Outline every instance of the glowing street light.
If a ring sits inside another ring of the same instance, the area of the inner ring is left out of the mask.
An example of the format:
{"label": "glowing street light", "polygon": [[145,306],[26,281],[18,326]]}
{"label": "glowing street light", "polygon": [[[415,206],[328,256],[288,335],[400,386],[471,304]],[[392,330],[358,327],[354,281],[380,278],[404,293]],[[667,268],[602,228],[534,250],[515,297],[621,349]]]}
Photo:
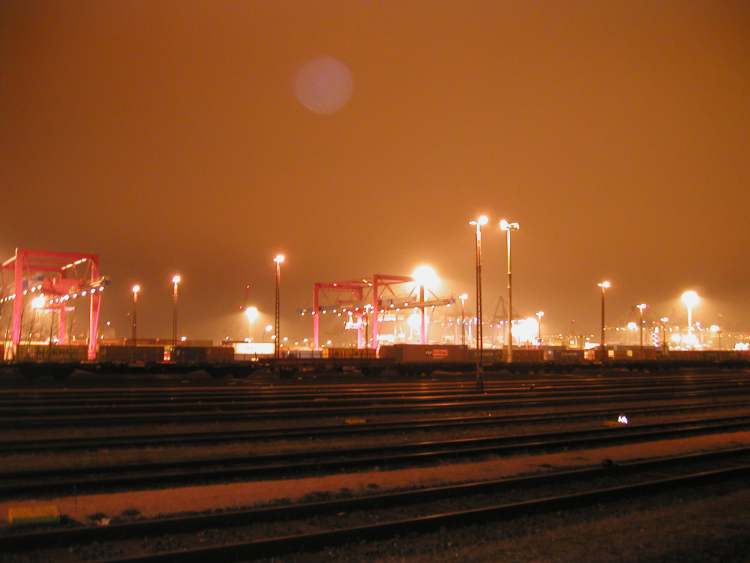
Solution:
{"label": "glowing street light", "polygon": [[643,333],[644,325],[644,318],[643,313],[647,306],[647,305],[643,303],[635,306],[639,311],[640,316],[639,329],[640,335],[639,333],[640,348],[642,352],[644,345]]}
{"label": "glowing street light", "polygon": [[692,316],[693,308],[697,306],[700,302],[700,298],[696,291],[692,290],[689,290],[684,292],[681,296],[682,303],[686,306],[688,318],[688,333],[692,333]]}
{"label": "glowing street light", "polygon": [[173,308],[172,331],[172,345],[177,347],[178,311],[179,287],[182,281],[181,274],[174,274],[171,280],[173,287]]}
{"label": "glowing street light", "polygon": [[604,280],[596,285],[601,289],[601,333],[600,337],[601,347],[602,361],[606,360],[605,326],[605,295],[607,289],[611,288],[611,284],[608,280]]}
{"label": "glowing street light", "polygon": [[280,358],[280,346],[279,342],[280,328],[280,288],[281,266],[285,261],[285,256],[282,254],[277,254],[273,261],[275,264],[275,311],[274,356],[276,359]]}
{"label": "glowing street light", "polygon": [[513,317],[512,306],[512,266],[511,243],[511,232],[520,230],[520,225],[516,222],[512,222],[502,219],[499,224],[501,230],[506,232],[507,252],[507,278],[508,300],[508,329],[507,352],[507,363],[512,362],[512,354],[513,350],[512,343],[512,321]]}
{"label": "glowing street light", "polygon": [[247,306],[244,311],[245,316],[248,321],[249,325],[249,331],[252,337],[254,332],[253,328],[256,322],[259,320],[260,316],[258,308],[254,306]]}
{"label": "glowing street light", "polygon": [[541,348],[542,344],[542,319],[544,316],[544,311],[539,311],[535,313],[538,321],[538,339],[539,345]]}
{"label": "glowing street light", "polygon": [[31,305],[32,309],[36,311],[36,310],[43,309],[44,308],[46,303],[46,299],[44,295],[40,295],[35,297],[31,300]]}
{"label": "glowing street light", "polygon": [[131,319],[131,338],[133,346],[137,346],[137,304],[139,295],[141,291],[141,286],[138,284],[134,284],[131,289],[133,298],[133,305]]}
{"label": "glowing street light", "polygon": [[420,338],[421,344],[427,344],[427,337],[425,313],[425,288],[432,290],[437,288],[440,284],[440,280],[435,271],[431,266],[425,265],[420,265],[413,271],[412,276],[419,288],[419,296],[421,313],[420,328]]}
{"label": "glowing street light", "polygon": [[659,319],[661,324],[662,338],[662,346],[664,353],[669,353],[669,344],[667,336],[667,324],[669,321],[668,317],[664,316]]}
{"label": "glowing street light", "polygon": [[482,305],[481,256],[481,227],[489,223],[489,218],[485,215],[480,215],[477,219],[470,221],[469,224],[475,227],[475,244],[476,282],[476,315],[477,319],[476,336],[476,377],[478,389],[483,389],[482,364],[483,341],[482,318]]}
{"label": "glowing street light", "polygon": [[461,307],[461,345],[464,346],[466,345],[465,336],[465,302],[468,298],[468,293],[463,293],[459,295]]}

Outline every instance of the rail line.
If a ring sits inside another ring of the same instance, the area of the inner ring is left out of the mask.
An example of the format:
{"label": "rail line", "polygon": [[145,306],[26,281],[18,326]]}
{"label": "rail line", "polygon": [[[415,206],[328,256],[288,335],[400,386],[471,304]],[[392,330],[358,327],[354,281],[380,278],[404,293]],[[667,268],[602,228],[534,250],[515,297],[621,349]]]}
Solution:
{"label": "rail line", "polygon": [[386,446],[297,452],[248,456],[215,457],[208,459],[194,459],[176,462],[154,462],[87,467],[73,467],[5,472],[0,473],[0,498],[12,498],[34,494],[60,493],[67,491],[86,492],[143,486],[151,488],[166,485],[239,479],[255,479],[316,472],[353,470],[374,467],[430,464],[441,460],[546,451],[683,437],[708,433],[736,431],[750,426],[750,417],[730,417],[696,421],[683,421],[623,428],[613,428],[494,437],[466,438],[438,441],[427,441]]}
{"label": "rail line", "polygon": [[[427,532],[446,526],[462,526],[550,511],[577,508],[593,504],[746,477],[750,472],[750,447],[710,452],[619,464],[613,467],[595,467],[537,474],[530,476],[444,486],[319,502],[138,521],[102,527],[79,527],[0,536],[0,552],[6,553],[43,548],[62,548],[94,542],[107,542],[195,532],[213,528],[236,528],[260,522],[285,521],[321,515],[409,506],[441,500],[494,494],[512,490],[524,490],[578,482],[586,484],[584,490],[550,496],[538,496],[519,501],[495,503],[467,509],[436,512],[427,505],[427,513],[361,525],[325,528],[312,532],[272,537],[256,537],[227,544],[191,546],[184,549],[146,553],[105,560],[135,563],[214,561],[234,561],[276,556],[365,540],[376,540],[404,533]],[[637,477],[635,482],[603,487],[592,483],[601,478],[609,479]],[[720,463],[724,467],[707,469],[700,465]],[[665,471],[674,473],[664,477]]]}
{"label": "rail line", "polygon": [[664,400],[697,399],[744,396],[750,393],[750,386],[730,385],[695,391],[683,390],[655,393],[648,392],[622,394],[606,393],[583,397],[575,394],[560,398],[552,396],[530,397],[519,393],[510,400],[491,396],[478,396],[476,400],[431,402],[408,405],[408,409],[402,404],[387,404],[335,407],[322,400],[317,407],[310,407],[310,401],[300,403],[296,406],[284,408],[250,408],[240,405],[232,405],[212,410],[208,408],[184,411],[125,413],[93,416],[88,410],[66,415],[20,416],[16,413],[0,417],[0,425],[17,428],[88,426],[151,424],[172,422],[231,421],[289,418],[311,418],[387,414],[403,414],[405,410],[413,413],[480,410],[537,407],[550,407],[618,402],[624,408],[627,403]]}
{"label": "rail line", "polygon": [[389,393],[353,391],[345,394],[335,393],[300,394],[292,396],[284,394],[251,394],[238,393],[216,396],[212,394],[190,395],[179,393],[167,396],[146,397],[114,396],[94,396],[86,399],[72,398],[41,400],[37,398],[0,401],[0,415],[31,415],[54,408],[58,412],[73,412],[84,407],[88,413],[104,412],[116,409],[137,412],[147,409],[204,409],[214,406],[222,406],[235,409],[259,405],[290,408],[308,405],[310,401],[324,401],[331,406],[352,406],[376,403],[381,405],[404,404],[415,404],[446,400],[480,401],[487,398],[515,398],[522,394],[526,397],[539,398],[543,397],[596,396],[605,392],[610,396],[642,391],[651,393],[675,390],[709,390],[750,386],[750,381],[743,379],[725,379],[719,380],[674,383],[652,382],[646,385],[638,384],[603,384],[587,386],[537,386],[533,384],[519,385],[512,387],[490,387],[478,394],[475,389],[455,388],[450,390],[430,388],[408,392]]}
{"label": "rail line", "polygon": [[[594,410],[545,414],[436,418],[393,422],[368,423],[348,426],[336,425],[327,425],[299,428],[285,428],[233,431],[218,431],[135,435],[86,438],[67,438],[43,440],[20,440],[0,441],[0,453],[41,452],[145,447],[143,446],[213,444],[227,442],[248,442],[295,438],[300,439],[390,433],[475,427],[487,428],[511,424],[573,421],[591,419],[611,419],[621,413],[623,409],[600,409]],[[750,402],[735,402],[665,405],[627,409],[628,416],[711,410],[745,407],[750,406]]]}

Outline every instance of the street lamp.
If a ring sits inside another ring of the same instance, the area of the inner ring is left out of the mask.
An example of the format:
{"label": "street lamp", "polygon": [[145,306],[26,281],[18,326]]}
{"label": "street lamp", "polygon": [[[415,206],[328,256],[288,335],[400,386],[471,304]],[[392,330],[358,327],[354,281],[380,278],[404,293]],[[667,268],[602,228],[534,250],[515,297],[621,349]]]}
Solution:
{"label": "street lamp", "polygon": [[662,333],[662,348],[664,353],[669,353],[669,344],[667,336],[667,323],[669,322],[669,318],[665,316],[660,318],[661,327]]}
{"label": "street lamp", "polygon": [[511,232],[520,230],[520,224],[516,222],[511,223],[502,218],[499,225],[501,230],[506,232],[507,252],[507,277],[508,299],[508,329],[507,352],[507,361],[512,363],[512,321],[513,317],[512,308],[512,266],[511,243]]}
{"label": "street lamp", "polygon": [[476,315],[477,319],[476,336],[476,380],[478,389],[483,389],[482,366],[483,337],[482,324],[482,300],[481,263],[481,227],[487,224],[489,220],[486,215],[480,215],[477,219],[470,221],[469,224],[475,227],[475,244],[476,282]]}
{"label": "street lamp", "polygon": [[439,279],[434,269],[427,265],[421,265],[416,268],[412,274],[412,276],[419,288],[419,296],[421,313],[420,328],[420,340],[422,345],[427,344],[427,337],[425,313],[425,288],[430,289],[436,289],[439,285]]}
{"label": "street lamp", "polygon": [[133,343],[133,346],[137,346],[137,304],[139,295],[142,287],[138,284],[132,285],[133,304],[131,320],[131,339]]}
{"label": "street lamp", "polygon": [[276,359],[280,358],[280,297],[280,287],[281,265],[285,260],[285,256],[282,254],[277,254],[273,261],[275,264],[275,321],[274,356]]}
{"label": "street lamp", "polygon": [[245,308],[244,312],[249,324],[249,331],[252,339],[254,335],[254,331],[253,329],[254,325],[258,320],[260,316],[258,308],[254,306],[249,306]]}
{"label": "street lamp", "polygon": [[539,311],[534,315],[536,315],[538,323],[538,340],[540,348],[541,348],[542,344],[542,319],[544,316],[544,311]]}
{"label": "street lamp", "polygon": [[174,348],[177,344],[178,320],[178,308],[179,286],[182,281],[181,274],[176,274],[172,276],[173,292],[173,308],[172,331],[172,344]]}
{"label": "street lamp", "polygon": [[461,345],[464,346],[466,345],[465,336],[465,302],[468,298],[468,293],[462,293],[459,297],[460,302],[461,306]]}
{"label": "street lamp", "polygon": [[693,290],[688,290],[681,295],[681,299],[687,310],[688,320],[688,334],[692,333],[692,314],[693,308],[699,304],[700,298],[698,294]]}
{"label": "street lamp", "polygon": [[642,353],[644,344],[643,336],[644,320],[643,313],[647,306],[647,305],[642,303],[636,306],[639,311],[640,316],[639,329],[640,333],[639,334],[640,347]]}
{"label": "street lamp", "polygon": [[606,360],[605,326],[605,295],[607,289],[611,288],[611,283],[606,280],[596,284],[601,290],[601,334],[600,338],[601,346],[602,361]]}

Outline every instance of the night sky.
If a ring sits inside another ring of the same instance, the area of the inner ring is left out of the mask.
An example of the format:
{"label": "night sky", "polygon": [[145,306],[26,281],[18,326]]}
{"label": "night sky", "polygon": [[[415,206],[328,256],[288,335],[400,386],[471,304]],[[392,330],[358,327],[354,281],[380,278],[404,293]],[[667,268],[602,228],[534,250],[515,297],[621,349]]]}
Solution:
{"label": "night sky", "polygon": [[[567,331],[571,320],[592,332],[598,327],[598,280],[610,278],[611,322],[628,320],[634,303],[652,304],[652,315],[685,316],[677,300],[683,289],[694,288],[706,298],[695,318],[730,329],[747,328],[750,310],[747,249],[750,242],[750,3],[743,1],[438,1],[434,0],[248,1],[3,1],[0,5],[0,254],[9,258],[15,246],[98,252],[113,284],[104,295],[103,321],[112,321],[121,336],[127,334],[131,284],[141,283],[140,336],[170,335],[170,277],[176,271],[184,275],[181,333],[194,337],[240,336],[245,282],[253,285],[251,301],[267,314],[273,311],[273,255],[284,251],[282,319],[291,336],[309,336],[312,330],[294,315],[297,308],[310,305],[312,282],[358,278],[377,272],[408,275],[418,263],[432,263],[452,293],[473,292],[473,236],[468,221],[483,211],[492,218],[485,235],[485,314],[490,316],[503,289],[504,244],[496,224],[503,216],[522,224],[514,240],[514,303],[519,316],[543,309],[548,330]],[[327,56],[330,81],[316,84],[326,96],[300,102],[305,64]]]}

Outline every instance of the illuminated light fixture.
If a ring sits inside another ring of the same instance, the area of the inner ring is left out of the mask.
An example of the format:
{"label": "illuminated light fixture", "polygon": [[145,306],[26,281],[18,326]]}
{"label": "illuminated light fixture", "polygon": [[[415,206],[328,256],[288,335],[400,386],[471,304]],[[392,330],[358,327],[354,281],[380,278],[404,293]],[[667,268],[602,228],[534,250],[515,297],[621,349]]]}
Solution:
{"label": "illuminated light fixture", "polygon": [[281,264],[284,263],[285,260],[285,256],[282,254],[277,254],[273,261],[277,264]]}
{"label": "illuminated light fixture", "polygon": [[440,287],[440,279],[434,269],[428,265],[418,265],[412,273],[412,277],[417,284],[419,286],[429,290],[434,290]]}
{"label": "illuminated light fixture", "polygon": [[475,220],[473,220],[469,222],[470,225],[479,226],[483,226],[487,224],[488,224],[489,220],[487,216],[485,215],[481,215]]}
{"label": "illuminated light fixture", "polygon": [[46,301],[44,295],[40,295],[32,299],[31,304],[32,309],[36,310],[44,308]]}
{"label": "illuminated light fixture", "polygon": [[499,222],[499,226],[502,231],[520,230],[520,226],[518,222],[509,222],[505,219],[503,219]]}
{"label": "illuminated light fixture", "polygon": [[598,287],[604,290],[607,289],[611,288],[612,286],[610,281],[605,280],[597,284]]}
{"label": "illuminated light fixture", "polygon": [[176,285],[181,283],[182,281],[182,279],[180,274],[175,274],[172,278],[172,283]]}
{"label": "illuminated light fixture", "polygon": [[691,332],[692,330],[692,316],[693,308],[697,306],[700,302],[700,298],[696,291],[692,290],[684,291],[681,297],[681,301],[685,306],[687,310],[688,318],[688,331]]}
{"label": "illuminated light fixture", "polygon": [[87,290],[86,292],[85,290],[81,292],[81,296],[84,297],[87,295]]}
{"label": "illuminated light fixture", "polygon": [[134,284],[136,285],[133,285],[131,290],[133,294],[139,294],[141,290],[141,286],[138,284]]}

